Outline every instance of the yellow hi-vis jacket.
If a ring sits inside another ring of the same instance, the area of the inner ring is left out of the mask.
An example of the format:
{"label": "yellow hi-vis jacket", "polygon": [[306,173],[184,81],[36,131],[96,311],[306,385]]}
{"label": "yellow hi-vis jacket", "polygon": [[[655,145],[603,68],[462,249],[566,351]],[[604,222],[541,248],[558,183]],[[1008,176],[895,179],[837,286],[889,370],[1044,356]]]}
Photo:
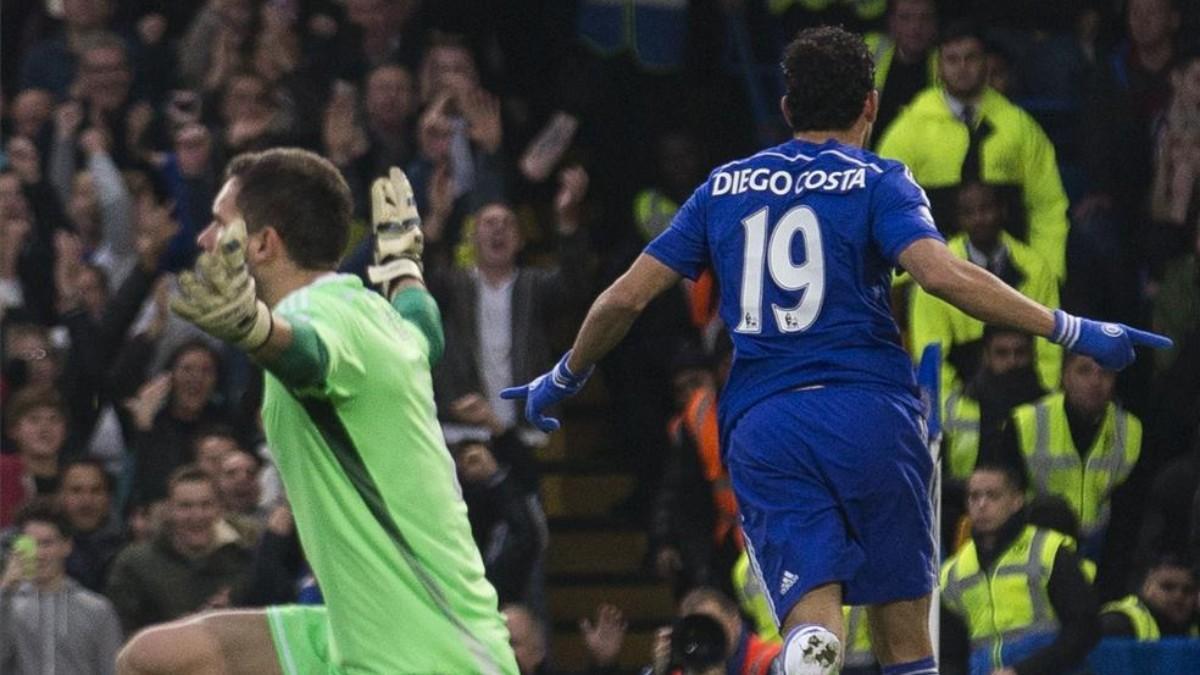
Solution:
{"label": "yellow hi-vis jacket", "polygon": [[1057,392],[1015,409],[1013,415],[1021,452],[1025,459],[1033,495],[1060,495],[1071,505],[1079,519],[1081,537],[1087,539],[1105,528],[1109,520],[1110,498],[1113,490],[1127,479],[1140,455],[1142,436],[1142,425],[1139,419],[1113,403],[1109,403],[1099,431],[1086,457],[1086,463],[1082,460],[1072,438],[1065,410],[1065,394]]}
{"label": "yellow hi-vis jacket", "polygon": [[[979,119],[988,119],[994,130],[981,144],[981,179],[987,183],[1019,187],[1029,224],[1028,244],[1041,254],[1059,280],[1065,278],[1065,255],[1068,224],[1067,214],[1068,202],[1057,166],[1054,149],[1045,133],[1033,118],[996,91],[987,88],[977,107]],[[878,147],[879,156],[900,160],[909,167],[917,183],[927,190],[952,187],[961,183],[962,165],[968,151],[969,137],[966,125],[954,115],[941,88],[934,86],[919,94],[897,117],[885,132]]]}
{"label": "yellow hi-vis jacket", "polygon": [[[909,344],[915,360],[928,344],[935,342],[942,344],[942,355],[948,354],[953,346],[981,339],[985,324],[919,287],[915,287],[909,305]],[[1040,254],[1008,233],[1001,232],[1001,241],[1007,247],[1011,262],[1025,278],[1016,289],[1024,295],[1052,309],[1059,307],[1060,301],[1058,283],[1051,269]],[[1061,347],[1039,336],[1034,342],[1036,366],[1040,382],[1045,390],[1058,389],[1062,360]],[[941,370],[941,392],[950,392],[959,376],[953,366],[944,358]],[[962,259],[968,259],[966,235],[960,235],[950,239],[947,245],[953,254]]]}
{"label": "yellow hi-vis jacket", "polygon": [[[1140,599],[1137,595],[1131,595],[1122,599],[1104,604],[1101,609],[1101,613],[1120,613],[1128,617],[1135,631],[1135,640],[1140,641],[1153,641],[1161,639],[1162,635],[1158,623],[1149,609]],[[1200,637],[1200,629],[1193,625],[1188,633],[1188,637]]]}
{"label": "yellow hi-vis jacket", "polygon": [[970,540],[942,566],[940,578],[942,588],[941,601],[947,609],[963,619],[967,627],[973,653],[988,649],[994,669],[1003,667],[1002,653],[1024,641],[1056,634],[1061,626],[1049,599],[1048,585],[1057,553],[1062,546],[1073,548],[1073,543],[1069,537],[1055,531],[1026,525],[1022,532],[995,561],[991,571],[981,569],[974,540]]}

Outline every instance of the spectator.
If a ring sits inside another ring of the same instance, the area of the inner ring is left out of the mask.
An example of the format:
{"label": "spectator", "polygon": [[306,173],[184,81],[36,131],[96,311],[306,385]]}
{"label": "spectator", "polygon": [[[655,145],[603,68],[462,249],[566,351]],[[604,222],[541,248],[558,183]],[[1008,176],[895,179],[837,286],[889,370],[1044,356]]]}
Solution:
{"label": "spectator", "polygon": [[[195,460],[192,454],[192,437],[196,430],[208,424],[226,421],[223,411],[213,401],[220,369],[220,357],[205,341],[186,342],[175,351],[165,371],[153,377],[140,387],[135,395],[123,403],[127,413],[126,431],[132,451],[134,468],[132,503],[138,505],[153,502],[165,497],[168,476],[179,467]],[[130,360],[149,358],[148,352],[130,355]],[[137,341],[130,341],[126,351],[139,350]],[[128,364],[118,366],[136,373],[139,369]]]}
{"label": "spectator", "polygon": [[482,207],[476,215],[473,236],[475,266],[469,270],[451,268],[431,258],[426,277],[442,311],[447,343],[444,358],[434,371],[440,413],[450,422],[471,425],[482,424],[469,396],[481,397],[496,416],[499,430],[517,429],[521,419],[513,402],[500,399],[498,392],[512,382],[533,376],[553,360],[548,336],[550,321],[579,302],[585,292],[586,252],[581,223],[580,206],[587,189],[588,176],[581,168],[574,167],[563,172],[562,185],[555,199],[559,242],[558,265],[548,269],[517,266],[517,257],[522,243],[515,212],[505,203],[493,203]]}
{"label": "spectator", "polygon": [[[83,105],[72,101],[61,105],[54,115],[56,119],[53,148],[50,155],[49,178],[66,210],[69,219],[84,248],[84,258],[104,268],[115,292],[137,259],[133,249],[134,231],[133,203],[123,178],[110,153],[110,138],[106,130],[92,126],[80,132],[84,117]],[[87,158],[87,169],[76,172],[76,149],[82,149]]]}
{"label": "spectator", "polygon": [[61,372],[60,363],[57,352],[50,340],[49,332],[45,326],[32,323],[12,322],[5,326],[3,352],[5,356],[4,375],[7,385],[11,392],[24,387],[44,392],[54,389]]}
{"label": "spectator", "polygon": [[[725,641],[725,668],[713,671],[733,675],[765,675],[770,672],[773,663],[781,648],[780,644],[761,640],[755,633],[747,628],[736,602],[717,589],[703,586],[692,590],[679,602],[676,615],[681,619],[699,615],[709,618],[719,625]],[[665,657],[671,652],[676,640],[669,628],[656,634],[654,673],[665,675],[668,671]]]}
{"label": "spectator", "polygon": [[277,91],[268,80],[251,71],[230,74],[221,90],[220,105],[220,116],[223,123],[224,133],[220,140],[222,145],[221,156],[232,157],[240,153],[257,150],[284,144],[288,134],[287,120],[281,109]]}
{"label": "spectator", "polygon": [[983,464],[976,467],[968,482],[967,508],[972,524],[971,541],[944,563],[941,573],[942,597],[941,672],[980,675],[999,673],[1045,674],[1069,672],[1080,666],[1098,638],[1098,601],[1083,573],[1072,540],[1058,532],[1029,525],[1025,513],[1024,485],[1019,474],[1006,466]]}
{"label": "spectator", "polygon": [[113,513],[114,481],[101,462],[91,459],[75,459],[64,465],[57,495],[58,503],[70,528],[72,549],[65,562],[67,573],[86,588],[96,592],[102,592],[112,562],[126,542],[120,523]]}
{"label": "spectator", "polygon": [[1142,425],[1139,419],[1114,402],[1115,373],[1103,369],[1090,357],[1069,353],[1064,359],[1062,390],[1015,409],[999,451],[1012,466],[1021,467],[1022,475],[1029,477],[1033,495],[1061,495],[1071,504],[1080,522],[1083,555],[1094,559],[1098,557],[1109,521],[1112,493],[1128,478],[1140,456],[1142,447]]}
{"label": "spectator", "polygon": [[728,594],[733,594],[731,571],[742,547],[737,505],[722,458],[717,430],[717,393],[728,370],[732,344],[726,339],[720,341],[719,363],[713,363],[703,353],[685,351],[675,357],[673,379],[679,414],[669,422],[670,449],[651,520],[651,546],[656,571],[661,579],[671,582],[677,598],[693,587],[704,585],[718,587]]}
{"label": "spectator", "polygon": [[953,235],[954,188],[965,181],[976,180],[1007,187],[1012,196],[1010,214],[1026,213],[1028,222],[1011,221],[1012,233],[1040,254],[1060,282],[1065,276],[1065,253],[1067,229],[1067,201],[1055,161],[1055,149],[1034,119],[986,85],[985,40],[976,27],[962,22],[948,27],[940,40],[939,69],[941,83],[920,93],[880,139],[878,154],[905,162],[917,182],[929,192],[935,220],[943,231]]}
{"label": "spectator", "polygon": [[12,124],[11,135],[26,138],[43,147],[43,132],[53,113],[54,99],[53,94],[46,89],[30,88],[22,91],[13,99],[11,112]]}
{"label": "spectator", "polygon": [[196,467],[182,466],[172,473],[168,486],[167,518],[164,530],[152,540],[131,544],[118,555],[112,566],[106,594],[113,602],[126,632],[130,634],[147,625],[171,620],[197,610],[229,607],[237,604],[252,563],[252,554],[241,545],[238,534],[221,519],[216,487],[213,481]]}
{"label": "spectator", "polygon": [[1142,641],[1154,641],[1167,637],[1200,637],[1200,631],[1195,614],[1197,603],[1197,586],[1195,574],[1185,561],[1170,554],[1161,554],[1147,566],[1138,593],[1104,605],[1100,615],[1101,629],[1105,637],[1127,637]]}
{"label": "spectator", "polygon": [[111,0],[65,0],[62,4],[62,30],[60,34],[41,40],[30,47],[23,57],[21,73],[21,89],[36,87],[49,90],[59,99],[65,98],[70,92],[71,85],[75,78],[78,56],[81,52],[87,39],[103,31],[111,19],[115,3]]}
{"label": "spectator", "polygon": [[37,495],[51,495],[57,490],[60,479],[60,461],[67,438],[67,415],[61,399],[56,392],[26,389],[12,396],[5,404],[6,422],[16,449],[14,454],[0,455],[0,482],[5,488],[0,515],[0,527],[10,524],[17,508],[26,500]]}
{"label": "spectator", "polygon": [[1150,195],[1150,214],[1153,224],[1149,254],[1151,271],[1155,278],[1160,278],[1163,264],[1189,248],[1192,235],[1200,225],[1200,154],[1200,52],[1195,52],[1178,59],[1171,73],[1172,96],[1157,131],[1153,180]]}
{"label": "spectator", "polygon": [[195,463],[203,472],[215,481],[219,481],[224,460],[229,454],[243,450],[233,428],[223,424],[212,424],[198,429],[194,434],[192,444]]}
{"label": "spectator", "polygon": [[1190,251],[1176,258],[1167,265],[1162,284],[1153,302],[1153,324],[1155,329],[1170,337],[1175,342],[1172,347],[1155,353],[1155,367],[1160,376],[1165,375],[1176,363],[1181,353],[1193,347],[1200,335],[1196,332],[1200,329],[1200,265],[1196,264],[1200,256],[1200,224],[1193,230]]}
{"label": "spectator", "polygon": [[[256,456],[238,447],[225,455],[221,460],[218,476],[216,480],[220,502],[224,514],[240,531],[258,533],[265,524],[269,513],[260,508],[259,501],[261,490],[259,482],[259,472],[261,468],[261,460]],[[256,537],[250,538],[252,544]]]}
{"label": "spectator", "polygon": [[[554,675],[562,673],[551,665],[546,644],[546,628],[529,607],[512,603],[502,606],[501,610],[505,617],[520,675]],[[584,618],[579,623],[589,657],[589,666],[584,672],[590,675],[607,675],[618,671],[617,662],[624,640],[627,625],[621,611],[613,605],[605,604],[597,607],[594,619]]]}
{"label": "spectator", "polygon": [[[1051,308],[1059,307],[1058,283],[1051,268],[1040,254],[1005,231],[1010,218],[998,187],[966,180],[960,187],[957,196],[957,225],[963,232],[947,241],[951,252],[988,270],[1023,294]],[[960,385],[971,381],[979,367],[979,342],[984,330],[984,324],[920,288],[913,289],[910,307],[910,345],[914,358],[918,358],[927,345],[935,342],[941,344],[944,357],[941,382],[942,391],[950,391],[956,380]],[[1043,338],[1037,338],[1034,353],[1042,388],[1054,389],[1059,381],[1063,349]]]}
{"label": "spectator", "polygon": [[981,369],[968,383],[954,387],[945,400],[943,418],[943,447],[942,540],[951,552],[955,550],[965,501],[965,485],[981,455],[981,446],[991,442],[1007,420],[1014,407],[1040,398],[1045,392],[1040,385],[1033,364],[1034,342],[1032,337],[1018,331],[986,325],[983,330]]}
{"label": "spectator", "polygon": [[0,670],[6,673],[92,673],[100,675],[114,673],[116,655],[122,643],[121,628],[112,604],[105,597],[84,588],[67,574],[65,563],[72,550],[70,527],[63,516],[48,501],[37,501],[23,509],[17,520],[18,531],[36,543],[36,552],[30,561],[18,550],[11,551],[0,586]]}
{"label": "spectator", "polygon": [[1189,535],[1196,526],[1192,506],[1193,500],[1200,488],[1200,436],[1195,436],[1191,450],[1165,464],[1154,477],[1149,489],[1145,496],[1145,505],[1136,550],[1145,554],[1160,553],[1169,553],[1185,559],[1190,555],[1188,543]]}
{"label": "spectator", "polygon": [[135,158],[131,150],[137,145],[135,136],[142,131],[136,118],[131,122],[131,114],[136,108],[144,120],[149,110],[146,103],[137,103],[132,94],[133,75],[128,59],[128,50],[124,41],[111,33],[100,33],[88,38],[80,53],[80,66],[76,81],[72,86],[82,106],[88,129],[98,130],[107,137],[108,151],[118,166],[130,166]]}
{"label": "spectator", "polygon": [[935,48],[938,26],[937,6],[933,0],[895,0],[888,4],[887,33],[869,33],[864,37],[875,63],[875,85],[880,94],[879,111],[874,125],[876,141],[882,137],[900,111],[922,91],[937,81],[938,58]]}
{"label": "spectator", "polygon": [[530,591],[531,571],[543,547],[537,525],[520,490],[505,468],[501,468],[486,442],[468,440],[456,444],[451,448],[467,507],[473,537],[482,555],[487,578],[496,589],[501,604],[528,600]]}

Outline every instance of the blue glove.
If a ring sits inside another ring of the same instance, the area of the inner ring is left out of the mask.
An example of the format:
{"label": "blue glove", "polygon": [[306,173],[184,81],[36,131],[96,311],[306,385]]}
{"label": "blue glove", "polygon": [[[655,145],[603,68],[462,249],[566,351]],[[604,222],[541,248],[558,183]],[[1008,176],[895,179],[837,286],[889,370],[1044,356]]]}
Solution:
{"label": "blue glove", "polygon": [[1135,361],[1134,347],[1143,346],[1155,348],[1167,348],[1173,345],[1173,341],[1165,336],[1116,323],[1100,322],[1071,315],[1061,310],[1054,310],[1054,329],[1049,339],[1071,351],[1091,357],[1102,367],[1109,370],[1118,371]]}
{"label": "blue glove", "polygon": [[501,398],[509,400],[526,398],[525,415],[528,421],[543,432],[553,432],[561,426],[557,419],[543,415],[545,409],[577,393],[586,383],[595,367],[590,367],[579,375],[571,373],[567,365],[571,353],[569,350],[551,371],[538,377],[526,385],[504,389],[500,393]]}

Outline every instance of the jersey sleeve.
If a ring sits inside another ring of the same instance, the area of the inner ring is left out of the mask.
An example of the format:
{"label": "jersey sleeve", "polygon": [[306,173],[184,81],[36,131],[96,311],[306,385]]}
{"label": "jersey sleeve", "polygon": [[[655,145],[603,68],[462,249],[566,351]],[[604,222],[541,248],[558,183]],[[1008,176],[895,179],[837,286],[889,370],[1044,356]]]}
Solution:
{"label": "jersey sleeve", "polygon": [[290,378],[276,373],[295,395],[331,399],[347,398],[351,393],[347,387],[338,384],[342,379],[337,376],[349,369],[362,370],[361,360],[349,346],[344,333],[345,323],[337,320],[337,313],[327,306],[321,307],[319,311],[314,311],[311,305],[305,303],[300,306],[292,306],[278,312],[293,328],[295,335],[306,339],[296,341],[295,347],[304,351],[304,360],[315,360],[318,369],[315,373],[309,368],[305,368],[305,378]]}
{"label": "jersey sleeve", "polygon": [[670,226],[657,237],[646,247],[645,252],[658,260],[676,272],[694,281],[707,268],[709,261],[706,220],[706,207],[709,190],[707,182],[698,188],[677,212]]}
{"label": "jersey sleeve", "polygon": [[897,163],[889,167],[880,178],[872,193],[872,237],[885,257],[895,265],[901,252],[916,240],[926,237],[944,241],[933,220],[928,199],[922,189],[918,186],[905,166]]}

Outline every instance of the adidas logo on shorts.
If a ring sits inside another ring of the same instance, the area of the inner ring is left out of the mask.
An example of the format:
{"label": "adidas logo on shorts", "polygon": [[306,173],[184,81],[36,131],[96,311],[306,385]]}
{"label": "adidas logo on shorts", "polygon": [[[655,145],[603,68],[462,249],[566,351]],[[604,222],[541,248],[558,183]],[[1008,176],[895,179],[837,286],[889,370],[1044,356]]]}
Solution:
{"label": "adidas logo on shorts", "polygon": [[780,594],[782,595],[786,594],[798,579],[797,575],[789,571],[784,570],[782,577],[782,580],[780,586]]}

